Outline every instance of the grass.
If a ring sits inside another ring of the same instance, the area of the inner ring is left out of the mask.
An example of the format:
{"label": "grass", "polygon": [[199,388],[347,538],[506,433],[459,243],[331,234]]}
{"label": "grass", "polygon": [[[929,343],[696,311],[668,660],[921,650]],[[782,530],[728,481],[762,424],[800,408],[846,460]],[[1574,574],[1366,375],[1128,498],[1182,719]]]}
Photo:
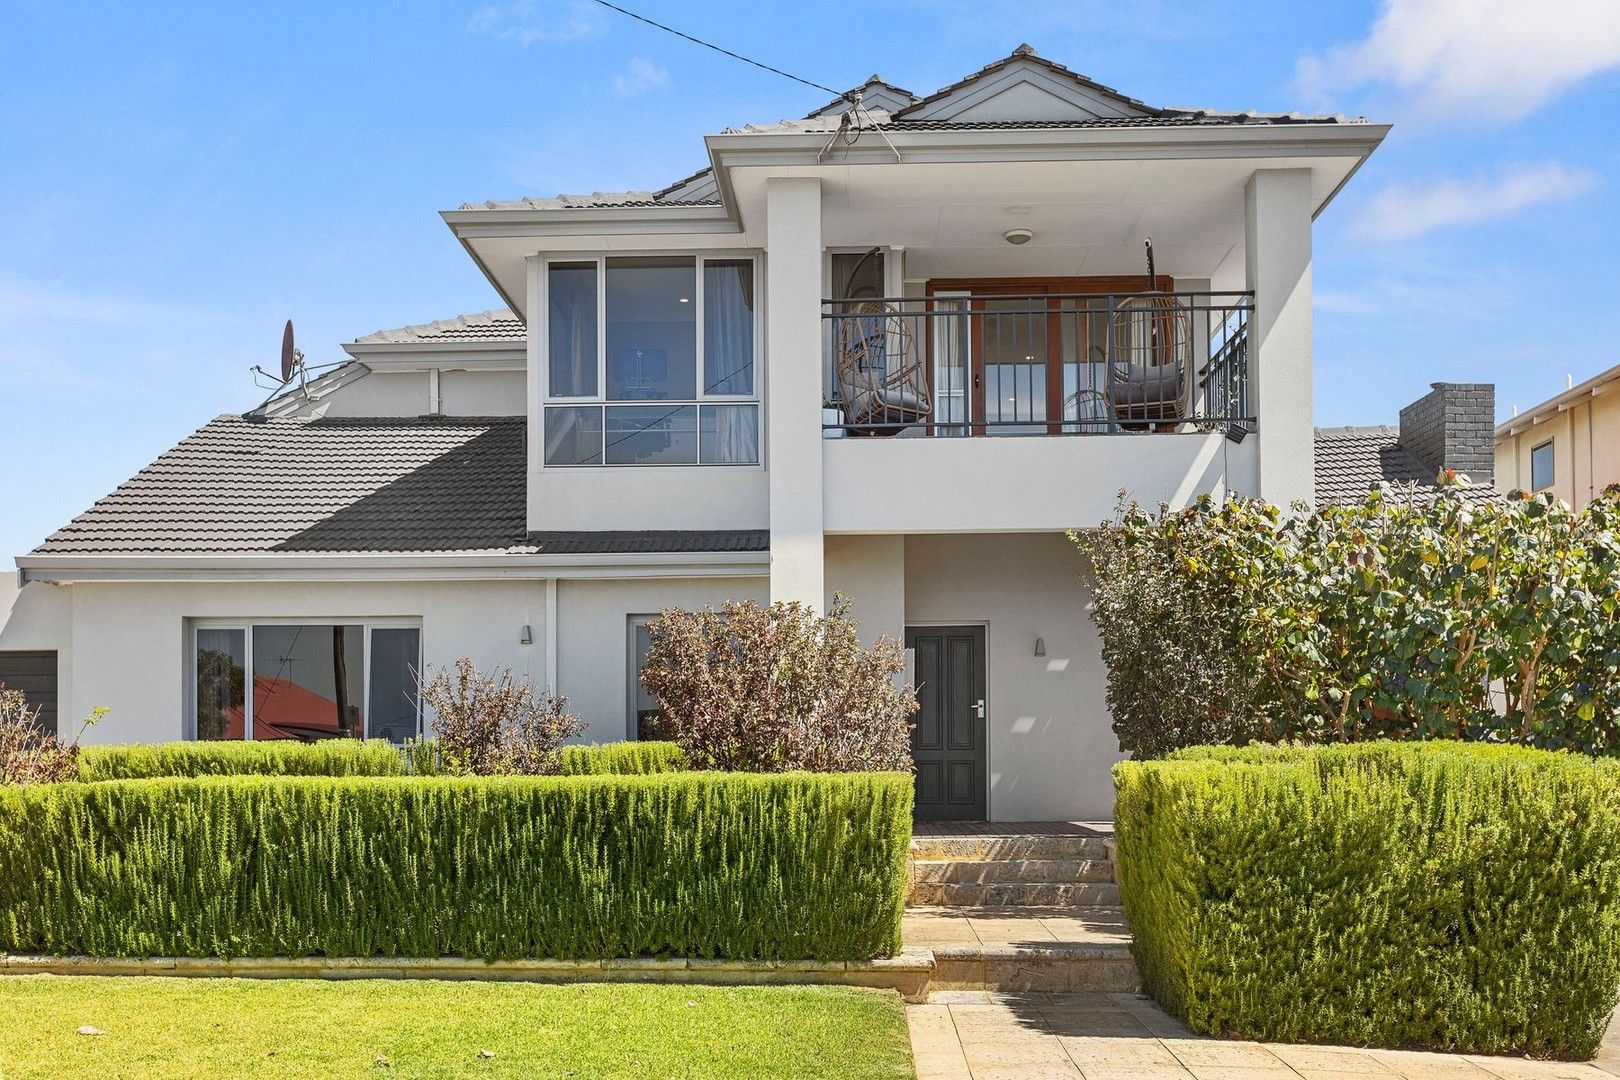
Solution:
{"label": "grass", "polygon": [[[722,987],[615,984],[548,985],[482,982],[273,980],[39,975],[0,978],[0,1080],[89,1076],[106,1080],[231,1078],[342,1078],[693,1077],[909,1078],[913,1075],[903,1006],[893,992],[836,987]],[[101,1030],[105,1035],[78,1035],[81,1025]]]}

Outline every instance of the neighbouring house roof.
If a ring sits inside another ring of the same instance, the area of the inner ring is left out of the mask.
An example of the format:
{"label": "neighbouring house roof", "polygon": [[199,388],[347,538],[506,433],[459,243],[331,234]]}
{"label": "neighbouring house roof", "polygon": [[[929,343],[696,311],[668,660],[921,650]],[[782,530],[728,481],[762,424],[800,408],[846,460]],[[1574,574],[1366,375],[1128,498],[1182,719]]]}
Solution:
{"label": "neighbouring house roof", "polygon": [[525,341],[526,330],[522,319],[509,309],[501,308],[392,329],[381,330],[355,339],[354,344],[398,344],[470,341]]}
{"label": "neighbouring house roof", "polygon": [[[1433,489],[1438,474],[1400,443],[1399,428],[1387,425],[1316,428],[1315,435],[1315,502],[1317,506],[1361,502],[1373,487],[1380,486],[1392,489]],[[1471,497],[1480,500],[1496,497],[1491,489],[1481,486],[1469,488]]]}
{"label": "neighbouring house roof", "polygon": [[1620,365],[1616,365],[1516,415],[1496,426],[1494,436],[1497,441],[1523,433],[1542,421],[1567,409],[1577,402],[1607,392],[1613,383],[1620,379]]}
{"label": "neighbouring house roof", "polygon": [[317,418],[252,418],[228,414],[211,421],[45,540],[31,556],[505,553],[528,555],[593,555],[768,551],[766,531],[526,532],[526,420],[521,417]]}
{"label": "neighbouring house roof", "polygon": [[[1270,125],[1366,124],[1366,120],[1335,114],[1276,113],[1151,106],[1037,54],[1027,43],[958,81],[920,98],[874,74],[858,87],[801,118],[727,128],[725,134],[830,134],[837,131],[849,107],[847,97],[860,91],[867,116],[880,130],[917,132],[944,131]],[[711,169],[705,168],[663,189],[576,194],[464,203],[460,210],[534,210],[719,206],[722,200]],[[1088,104],[1067,118],[1017,118],[971,119],[975,105],[1003,81],[1030,77],[1043,79],[1049,87],[1081,95]]]}

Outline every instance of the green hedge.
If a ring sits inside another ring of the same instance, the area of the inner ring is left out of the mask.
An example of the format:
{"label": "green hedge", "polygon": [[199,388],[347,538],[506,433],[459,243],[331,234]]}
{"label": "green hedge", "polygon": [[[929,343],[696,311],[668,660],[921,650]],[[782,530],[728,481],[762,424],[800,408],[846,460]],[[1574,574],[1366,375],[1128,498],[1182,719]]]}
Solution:
{"label": "green hedge", "polygon": [[402,777],[232,777],[172,778],[0,788],[0,952],[129,956],[435,956],[595,958],[670,955],[716,958],[851,960],[888,955],[899,949],[913,785],[908,774],[770,775],[685,773],[657,776],[446,778]]}
{"label": "green hedge", "polygon": [[[224,741],[177,742],[148,745],[86,747],[81,750],[79,779],[87,782],[177,776],[270,775],[275,776],[390,776],[431,769],[422,768],[431,758],[433,742],[412,743],[405,751],[382,740],[329,739],[311,743],[287,741],[240,742]],[[564,747],[560,769],[564,775],[639,775],[681,770],[685,761],[676,744],[659,742],[628,742]]]}
{"label": "green hedge", "polygon": [[1620,991],[1620,771],[1615,764],[1559,753],[1484,745],[1375,743],[1317,748],[1223,748],[1187,752],[1175,760],[1116,765],[1117,872],[1138,965],[1148,991],[1198,1033],[1260,1039],[1586,1058],[1595,1051]]}

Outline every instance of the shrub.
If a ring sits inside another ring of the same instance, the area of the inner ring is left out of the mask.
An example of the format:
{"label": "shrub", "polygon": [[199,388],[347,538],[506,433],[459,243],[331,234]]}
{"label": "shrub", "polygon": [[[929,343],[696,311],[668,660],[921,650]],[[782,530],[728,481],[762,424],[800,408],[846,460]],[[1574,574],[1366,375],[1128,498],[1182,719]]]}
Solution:
{"label": "shrub", "polygon": [[1246,743],[1265,734],[1256,710],[1260,671],[1243,639],[1243,625],[1233,614],[1229,575],[1215,569],[1231,562],[1229,515],[1250,513],[1250,504],[1230,503],[1217,512],[1207,508],[1177,515],[1163,510],[1154,518],[1135,505],[1121,506],[1118,523],[1088,532],[1070,534],[1090,563],[1094,584],[1092,617],[1099,629],[1102,658],[1108,673],[1106,698],[1120,747],[1139,757],[1156,757],[1179,747],[1216,743]]}
{"label": "shrub", "polygon": [[328,739],[310,743],[287,741],[206,741],[137,745],[87,747],[81,750],[78,779],[88,782],[159,777],[250,775],[285,776],[368,776],[401,775],[405,770],[400,750],[384,740]]}
{"label": "shrub", "polygon": [[516,679],[509,669],[496,674],[477,671],[469,658],[462,658],[454,665],[454,674],[441,668],[421,685],[421,701],[435,713],[436,748],[442,765],[448,771],[478,775],[519,774],[535,775],[557,773],[562,743],[585,732],[586,725],[566,710],[566,700],[549,693],[536,693],[529,678]]}
{"label": "shrub", "polygon": [[890,954],[898,948],[913,795],[909,776],[728,775],[687,773],[661,776],[517,777],[221,777],[156,779],[0,788],[0,951],[108,956],[437,956],[595,958],[665,955],[719,958],[852,960]]}
{"label": "shrub", "polygon": [[1117,872],[1138,965],[1148,992],[1200,1033],[1260,1039],[1584,1058],[1594,1053],[1620,990],[1620,767],[1567,754],[1510,747],[1381,743],[1334,747],[1222,748],[1155,762],[1116,765]]}
{"label": "shrub", "polygon": [[641,680],[659,702],[658,730],[679,745],[695,767],[761,772],[802,770],[819,772],[911,770],[909,718],[918,708],[914,691],[895,682],[905,665],[902,645],[893,638],[879,638],[871,648],[861,648],[846,601],[840,596],[825,617],[796,602],[762,606],[751,601],[727,603],[721,612],[668,610],[649,626],[650,645]]}
{"label": "shrub", "polygon": [[1200,502],[1184,511],[1125,509],[1117,521],[1076,539],[1092,556],[1097,573],[1095,616],[1109,670],[1109,695],[1124,750],[1145,758],[1194,742],[1264,740],[1355,741],[1384,738],[1488,741],[1620,755],[1620,497],[1609,491],[1578,513],[1547,494],[1475,503],[1460,484],[1447,483],[1427,499],[1372,492],[1362,503],[1282,516],[1274,507],[1248,501]]}
{"label": "shrub", "polygon": [[[52,783],[73,780],[77,774],[80,749],[76,740],[64,743],[53,733],[45,731],[39,721],[39,709],[30,707],[23,692],[7,688],[0,682],[0,785]],[[79,734],[102,719],[109,710],[98,705],[81,726]]]}
{"label": "shrub", "polygon": [[[87,782],[161,777],[247,775],[286,776],[352,776],[443,775],[435,740],[412,740],[400,748],[382,740],[329,739],[313,743],[285,741],[245,742],[181,742],[147,745],[85,747],[79,751],[77,779]],[[669,743],[641,742],[563,747],[558,771],[564,775],[610,774],[631,775],[677,771],[685,767],[679,747]]]}

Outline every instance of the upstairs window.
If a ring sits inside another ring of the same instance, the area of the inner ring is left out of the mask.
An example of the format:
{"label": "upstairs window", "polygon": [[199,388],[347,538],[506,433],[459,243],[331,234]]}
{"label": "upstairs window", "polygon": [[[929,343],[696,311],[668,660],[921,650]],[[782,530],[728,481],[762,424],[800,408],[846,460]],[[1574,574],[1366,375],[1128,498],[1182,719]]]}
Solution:
{"label": "upstairs window", "polygon": [[546,267],[548,378],[544,422],[545,466],[622,465],[757,465],[760,461],[755,262],[751,259],[659,255],[553,262]]}
{"label": "upstairs window", "polygon": [[1531,451],[1531,491],[1539,491],[1554,485],[1554,444],[1550,440],[1534,447]]}

